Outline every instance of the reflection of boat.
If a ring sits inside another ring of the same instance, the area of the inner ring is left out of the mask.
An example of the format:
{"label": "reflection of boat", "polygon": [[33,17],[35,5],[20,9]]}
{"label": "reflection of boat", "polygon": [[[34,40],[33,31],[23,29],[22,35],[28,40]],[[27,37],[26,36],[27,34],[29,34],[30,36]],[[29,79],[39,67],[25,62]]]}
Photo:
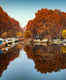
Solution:
{"label": "reflection of boat", "polygon": [[0,49],[0,54],[4,53],[2,52],[4,51]]}

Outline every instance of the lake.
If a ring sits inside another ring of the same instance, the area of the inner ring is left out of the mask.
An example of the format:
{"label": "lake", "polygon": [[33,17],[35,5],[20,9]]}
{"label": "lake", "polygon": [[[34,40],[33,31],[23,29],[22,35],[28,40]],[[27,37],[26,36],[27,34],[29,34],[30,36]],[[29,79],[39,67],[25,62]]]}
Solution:
{"label": "lake", "polygon": [[19,45],[20,46],[16,46],[12,48],[7,51],[5,52],[7,53],[0,54],[0,80],[66,80],[66,46],[62,46],[54,45],[50,46],[34,45],[30,45],[22,46],[22,47]]}

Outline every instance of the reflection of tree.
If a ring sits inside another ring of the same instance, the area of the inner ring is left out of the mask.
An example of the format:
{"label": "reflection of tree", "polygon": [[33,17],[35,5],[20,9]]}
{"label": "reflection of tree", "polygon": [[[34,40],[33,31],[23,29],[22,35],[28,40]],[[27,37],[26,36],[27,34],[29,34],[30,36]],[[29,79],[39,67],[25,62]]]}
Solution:
{"label": "reflection of tree", "polygon": [[20,49],[17,45],[16,47],[14,47],[10,49],[9,50],[7,53],[4,53],[0,55],[0,76],[1,76],[4,70],[8,68],[7,67],[11,61],[13,61],[17,56],[18,58]]}
{"label": "reflection of tree", "polygon": [[66,54],[63,54],[63,53],[60,46],[47,46],[49,47],[45,46],[32,46],[34,47],[30,46],[25,46],[24,50],[25,50],[28,57],[29,58],[33,59],[33,60],[35,64],[35,68],[42,73],[45,73],[55,71],[56,72],[60,70],[61,69],[62,69],[66,68]]}

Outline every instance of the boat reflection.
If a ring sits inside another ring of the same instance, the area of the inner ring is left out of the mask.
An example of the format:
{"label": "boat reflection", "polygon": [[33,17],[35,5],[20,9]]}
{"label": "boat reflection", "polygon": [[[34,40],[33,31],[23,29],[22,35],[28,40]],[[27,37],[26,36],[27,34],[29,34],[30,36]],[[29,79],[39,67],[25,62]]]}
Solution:
{"label": "boat reflection", "polygon": [[[0,49],[0,76],[2,76],[3,71],[7,69],[7,67],[11,61],[12,61],[19,56],[20,50],[21,48],[22,50],[22,45],[19,44],[14,47],[10,47],[12,48],[5,47],[4,49]],[[6,50],[6,48],[7,48],[7,49]]]}
{"label": "boat reflection", "polygon": [[33,60],[35,64],[35,70],[36,68],[38,72],[45,73],[49,72],[50,73],[54,71],[54,72],[58,72],[59,70],[64,69],[66,68],[66,46],[62,46],[56,45],[50,46],[52,45],[48,46],[36,45],[33,46],[29,45],[24,47],[24,51],[25,51],[28,57],[28,58]]}

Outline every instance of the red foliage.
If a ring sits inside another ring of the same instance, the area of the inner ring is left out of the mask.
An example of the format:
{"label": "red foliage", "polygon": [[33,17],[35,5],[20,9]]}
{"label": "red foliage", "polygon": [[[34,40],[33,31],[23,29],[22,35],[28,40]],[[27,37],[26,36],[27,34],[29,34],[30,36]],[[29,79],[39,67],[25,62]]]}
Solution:
{"label": "red foliage", "polygon": [[[61,47],[56,45],[57,46],[50,46],[46,47],[48,46],[43,46],[39,45],[33,46],[29,45],[31,46],[25,46],[24,49],[26,53],[28,58],[33,60],[34,64],[35,62],[35,67],[33,68],[37,69],[38,72],[45,73],[50,72],[48,73],[55,72],[59,71],[59,68],[61,70],[62,69],[66,69],[66,54],[63,54]],[[60,56],[60,54],[61,54],[61,55]]]}
{"label": "red foliage", "polygon": [[62,12],[58,10],[50,10],[46,9],[42,9],[40,10],[35,14],[35,18],[33,20],[29,21],[26,27],[26,30],[30,30],[32,32],[33,38],[35,38],[34,35],[39,35],[40,38],[46,38],[44,37],[51,38],[56,38],[61,36],[62,29],[65,29],[66,27],[66,13]]}
{"label": "red foliage", "polygon": [[15,47],[13,48],[12,48],[5,54],[6,53],[0,54],[0,77],[1,77],[4,70],[6,70],[10,62],[12,61],[19,56],[19,50],[21,50]]}
{"label": "red foliage", "polygon": [[[11,34],[12,36],[16,36],[16,32],[23,31],[20,26],[18,21],[17,21],[9,16],[8,15],[0,6],[0,33],[7,32],[11,32]],[[15,35],[13,35],[13,34],[14,34]],[[9,36],[9,35],[8,34],[8,36]]]}

